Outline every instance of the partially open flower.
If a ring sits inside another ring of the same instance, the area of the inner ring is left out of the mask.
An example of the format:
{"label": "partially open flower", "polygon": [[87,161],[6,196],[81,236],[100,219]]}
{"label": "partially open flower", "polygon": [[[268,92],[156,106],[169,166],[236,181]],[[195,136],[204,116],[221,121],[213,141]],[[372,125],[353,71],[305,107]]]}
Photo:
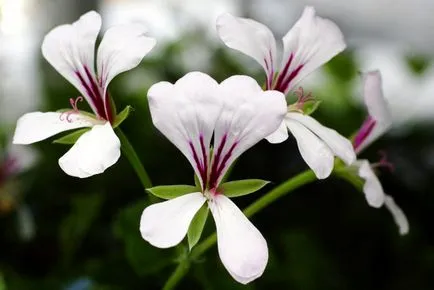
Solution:
{"label": "partially open flower", "polygon": [[[382,92],[381,83],[381,75],[379,71],[372,71],[363,75],[363,95],[368,112],[368,116],[354,138],[353,145],[358,154],[387,131],[391,126],[392,122],[390,113],[385,99]],[[392,197],[385,194],[382,185],[373,169],[380,166],[393,168],[383,155],[379,163],[371,164],[367,159],[359,159],[349,167],[356,169],[357,175],[364,180],[363,192],[369,205],[373,207],[378,208],[384,205],[391,213],[399,229],[400,234],[405,236],[409,231],[409,224],[407,218],[403,212],[394,201]]]}
{"label": "partially open flower", "polygon": [[[71,100],[72,109],[65,112],[35,112],[26,114],[18,120],[13,143],[18,144],[29,144],[43,140],[64,131],[80,128],[92,128],[81,135],[75,144],[64,156],[59,159],[59,166],[69,175],[82,178],[101,173],[116,162],[120,156],[120,142],[113,130],[114,111],[111,105],[111,99],[107,89],[110,82],[116,75],[136,67],[142,59],[155,45],[155,39],[145,36],[146,30],[142,25],[135,24],[115,26],[107,30],[98,49],[95,68],[95,45],[101,26],[101,16],[97,13],[92,11],[85,14],[72,24],[61,25],[55,28],[46,35],[42,45],[42,52],[47,61],[64,77],[79,90],[82,95],[75,100]],[[91,114],[78,110],[77,103],[84,98],[95,114]]]}
{"label": "partially open flower", "polygon": [[[217,30],[220,37],[227,46],[243,53],[253,58],[262,65],[266,73],[266,90],[279,90],[286,94],[292,91],[301,80],[345,49],[346,45],[340,30],[332,21],[316,16],[314,7],[306,7],[301,17],[283,38],[283,54],[280,69],[277,68],[276,43],[274,36],[268,28],[262,24],[251,19],[235,17],[229,14],[223,14],[217,20]],[[355,154],[352,147],[351,142],[333,130],[322,125],[299,108],[295,112],[293,109],[294,105],[290,105],[286,117],[277,130],[265,138],[271,143],[280,143],[288,139],[288,129],[297,141],[297,145],[304,160],[320,179],[328,177],[332,173],[335,155],[349,165],[355,160]]]}
{"label": "partially open flower", "polygon": [[149,206],[144,211],[141,218],[140,229],[143,238],[156,247],[165,248],[175,246],[183,240],[195,215],[205,203],[210,209],[217,227],[218,251],[223,264],[234,279],[243,284],[247,283],[262,275],[268,260],[267,243],[261,234],[232,201],[228,198],[220,187],[222,179],[232,162],[244,152],[276,129],[281,122],[286,112],[284,95],[277,91],[263,91],[254,79],[246,76],[233,76],[219,84],[206,74],[195,72],[186,75],[175,83],[161,82],[152,86],[148,93],[149,104],[154,125],[185,155],[193,167],[200,184],[200,190]]}

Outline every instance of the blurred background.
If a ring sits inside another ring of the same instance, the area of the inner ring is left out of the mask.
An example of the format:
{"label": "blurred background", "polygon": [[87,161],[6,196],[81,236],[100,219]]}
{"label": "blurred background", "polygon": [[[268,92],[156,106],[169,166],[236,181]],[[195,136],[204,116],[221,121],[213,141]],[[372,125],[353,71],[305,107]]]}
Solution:
{"label": "blurred background", "polygon": [[[55,26],[75,21],[82,14],[93,9],[102,13],[104,30],[114,24],[134,21],[145,23],[158,44],[137,69],[115,78],[109,88],[119,109],[131,104],[136,110],[121,126],[136,149],[155,185],[192,184],[193,173],[187,161],[174,146],[152,126],[147,106],[146,93],[150,85],[161,80],[175,81],[190,70],[204,71],[220,81],[234,74],[252,75],[261,83],[265,80],[261,68],[253,60],[227,48],[219,41],[215,29],[215,19],[222,11],[252,18],[268,25],[278,40],[289,30],[307,4],[315,6],[319,15],[330,18],[337,23],[345,35],[349,48],[303,82],[303,87],[324,101],[314,117],[349,137],[365,119],[365,109],[361,101],[360,72],[379,68],[383,76],[384,92],[390,104],[394,120],[394,128],[361,156],[377,162],[379,150],[385,150],[395,167],[393,172],[383,170],[380,177],[385,190],[402,208],[410,221],[410,233],[402,238],[386,209],[371,209],[361,193],[345,182],[334,178],[315,182],[292,193],[253,217],[253,221],[267,239],[270,250],[269,264],[263,277],[245,287],[233,281],[220,263],[215,246],[191,268],[180,289],[382,289],[434,289],[434,192],[434,67],[433,62],[434,48],[434,2],[430,0],[294,0],[290,1],[278,0],[99,0],[76,1],[66,0],[0,0],[0,219],[0,289],[61,289],[74,290],[97,289],[159,289],[174,268],[182,247],[166,250],[155,249],[141,239],[138,228],[139,218],[147,199],[138,179],[125,158],[101,175],[82,180],[66,176],[57,165],[57,160],[69,147],[45,141],[30,147],[15,147],[10,144],[16,120],[24,113],[35,110],[48,111],[69,107],[69,99],[79,93],[42,58],[40,47],[44,35]],[[242,209],[277,184],[306,169],[291,137],[280,145],[271,145],[263,141],[242,156],[229,179],[261,178],[274,182],[260,192],[235,201]],[[208,220],[204,236],[214,231],[213,221]],[[1,173],[12,165],[14,169],[7,179]]]}

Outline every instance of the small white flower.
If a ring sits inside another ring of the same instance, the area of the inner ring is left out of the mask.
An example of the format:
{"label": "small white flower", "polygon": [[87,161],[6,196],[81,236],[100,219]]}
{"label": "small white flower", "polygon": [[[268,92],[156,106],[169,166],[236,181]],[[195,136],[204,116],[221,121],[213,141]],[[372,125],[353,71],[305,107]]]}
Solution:
{"label": "small white flower", "polygon": [[[368,116],[356,135],[353,142],[354,148],[358,154],[387,131],[391,126],[391,116],[385,99],[382,92],[381,83],[381,75],[379,71],[372,71],[363,75],[363,95],[368,112]],[[363,189],[368,204],[373,207],[378,208],[385,205],[392,215],[394,220],[398,227],[401,235],[406,235],[409,231],[409,223],[404,213],[394,201],[392,197],[385,194],[381,184],[372,167],[385,166],[392,166],[383,157],[378,164],[372,164],[367,160],[363,159],[359,159],[350,166],[356,169],[358,175],[365,181]]]}
{"label": "small white flower", "polygon": [[[175,83],[161,82],[152,86],[147,94],[153,123],[188,159],[200,181],[202,191],[183,195],[179,197],[147,207],[143,212],[140,223],[140,230],[143,238],[156,247],[165,248],[174,246],[181,242],[187,233],[190,224],[194,216],[204,203],[208,204],[217,227],[218,253],[225,267],[236,281],[245,284],[261,276],[266,266],[268,259],[267,243],[260,233],[233,202],[220,191],[219,186],[224,174],[235,159],[278,127],[286,113],[284,95],[277,91],[263,91],[253,78],[245,76],[233,76],[219,84],[206,74],[195,72],[186,75]],[[211,140],[214,144],[211,151]]]}
{"label": "small white flower", "polygon": [[[266,73],[266,88],[280,91],[286,94],[294,90],[295,86],[305,77],[345,49],[346,45],[340,30],[333,22],[315,15],[314,7],[306,7],[301,17],[283,38],[283,54],[280,69],[277,69],[276,44],[275,38],[269,29],[262,24],[250,19],[235,17],[229,14],[223,14],[217,20],[217,30],[220,37],[227,46],[250,56],[262,65]],[[335,155],[340,158],[349,165],[355,160],[355,154],[352,147],[351,142],[333,130],[323,126],[312,118],[302,113],[289,110],[288,114],[277,130],[265,138],[271,143],[280,143],[288,139],[288,129],[295,137],[300,151],[303,158],[319,179],[327,178],[332,173]]]}
{"label": "small white flower", "polygon": [[[55,112],[35,112],[26,114],[18,120],[13,142],[17,144],[29,144],[43,140],[64,131],[86,127],[93,128],[81,136],[75,144],[59,161],[60,167],[69,175],[82,178],[101,173],[116,162],[120,156],[120,142],[113,130],[111,125],[114,119],[110,98],[107,88],[110,82],[116,75],[136,67],[142,59],[155,45],[155,39],[145,36],[146,30],[143,26],[135,24],[115,26],[107,30],[98,49],[95,71],[95,43],[101,27],[101,16],[97,13],[93,11],[83,14],[77,22],[56,27],[47,34],[42,45],[42,52],[45,58],[57,71],[77,88],[83,96],[71,101],[73,108],[70,112],[63,113]],[[83,114],[77,107],[77,101],[84,98],[89,104],[95,115]]]}

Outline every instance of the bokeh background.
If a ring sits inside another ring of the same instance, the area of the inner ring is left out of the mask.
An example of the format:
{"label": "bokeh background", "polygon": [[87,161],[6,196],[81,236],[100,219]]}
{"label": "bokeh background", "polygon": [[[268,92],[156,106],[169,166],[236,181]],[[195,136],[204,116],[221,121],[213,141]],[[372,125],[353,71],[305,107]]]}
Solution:
{"label": "bokeh background", "polygon": [[[248,74],[263,82],[264,77],[260,67],[252,60],[223,46],[215,32],[215,19],[220,13],[228,11],[240,16],[251,17],[268,25],[279,40],[289,29],[307,4],[314,5],[319,15],[330,18],[340,26],[350,47],[301,84],[324,102],[314,116],[323,123],[350,137],[364,120],[365,110],[361,101],[360,72],[378,68],[383,74],[384,92],[390,104],[394,120],[394,128],[362,154],[374,162],[379,159],[378,150],[385,150],[395,167],[393,172],[382,170],[380,177],[385,190],[402,208],[410,221],[410,233],[402,238],[386,209],[370,209],[361,193],[345,182],[334,177],[302,187],[256,215],[252,220],[267,239],[270,250],[269,264],[263,277],[245,287],[233,281],[220,263],[215,246],[193,266],[178,288],[183,289],[298,289],[306,290],[347,289],[434,289],[434,192],[434,66],[432,60],[434,52],[434,2],[429,0],[292,0],[223,0],[90,0],[82,1],[60,0],[0,0],[0,106],[1,158],[13,152],[21,161],[22,170],[12,178],[0,181],[0,290],[57,289],[74,290],[97,289],[159,289],[173,270],[183,247],[167,250],[153,248],[141,239],[138,228],[140,214],[147,202],[147,196],[138,179],[125,158],[101,175],[82,180],[66,176],[57,165],[57,160],[69,148],[46,141],[31,147],[10,148],[10,143],[16,121],[23,113],[36,110],[49,111],[69,106],[69,99],[79,93],[42,58],[40,47],[43,37],[54,26],[72,22],[92,8],[102,13],[104,29],[117,23],[139,21],[149,26],[149,34],[157,38],[158,44],[137,69],[121,75],[112,82],[109,88],[119,109],[131,104],[136,110],[121,126],[136,149],[155,185],[188,184],[193,183],[193,174],[187,159],[152,126],[147,106],[146,93],[150,85],[161,80],[175,81],[190,70],[204,71],[220,81],[234,74]],[[281,144],[271,145],[263,141],[242,156],[229,179],[260,178],[272,181],[263,191],[235,201],[242,209],[270,189],[306,168],[292,138]],[[204,236],[214,231],[213,219],[208,219]]]}

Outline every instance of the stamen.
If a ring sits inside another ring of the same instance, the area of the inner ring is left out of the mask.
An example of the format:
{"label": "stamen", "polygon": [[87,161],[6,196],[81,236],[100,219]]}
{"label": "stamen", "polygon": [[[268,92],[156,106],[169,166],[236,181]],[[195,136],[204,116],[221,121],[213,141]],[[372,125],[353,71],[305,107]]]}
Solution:
{"label": "stamen", "polygon": [[384,151],[382,150],[377,153],[380,155],[380,159],[378,162],[371,164],[371,167],[374,168],[378,168],[383,167],[388,168],[392,173],[395,169],[395,167],[387,158],[387,153]]}
{"label": "stamen", "polygon": [[304,93],[304,89],[301,87],[299,87],[294,93],[297,97],[297,108],[300,109],[303,107],[304,103],[308,101],[315,100],[310,91],[306,96]]}
{"label": "stamen", "polygon": [[[65,120],[70,123],[72,122],[72,119],[70,118],[72,114],[79,114],[78,103],[83,101],[83,97],[81,96],[80,96],[76,98],[77,99],[71,98],[69,99],[72,110],[66,111],[68,112],[63,112],[59,117],[61,121],[65,121]],[[64,119],[63,116],[66,116]]]}

